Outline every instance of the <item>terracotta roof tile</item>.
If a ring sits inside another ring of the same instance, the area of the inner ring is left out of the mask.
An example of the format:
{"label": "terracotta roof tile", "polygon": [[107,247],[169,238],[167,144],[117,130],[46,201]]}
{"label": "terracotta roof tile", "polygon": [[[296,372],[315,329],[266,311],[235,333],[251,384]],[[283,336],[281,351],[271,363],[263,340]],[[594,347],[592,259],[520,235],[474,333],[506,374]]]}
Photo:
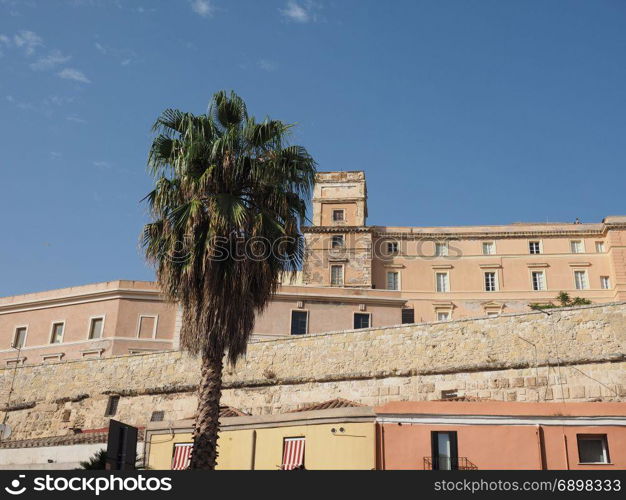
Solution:
{"label": "terracotta roof tile", "polygon": [[334,399],[319,403],[313,403],[305,405],[298,409],[289,411],[288,413],[329,409],[340,408],[357,407],[361,407],[365,405],[356,402],[340,398]]}
{"label": "terracotta roof tile", "polygon": [[[61,436],[56,436],[37,438],[18,440],[0,442],[0,449],[13,448],[32,448],[52,446],[57,446],[81,444],[93,444],[102,443],[106,446],[108,435],[108,431],[102,432],[98,430],[93,431],[87,430],[80,433]],[[139,429],[138,434],[138,440],[143,442],[144,436],[143,429]]]}

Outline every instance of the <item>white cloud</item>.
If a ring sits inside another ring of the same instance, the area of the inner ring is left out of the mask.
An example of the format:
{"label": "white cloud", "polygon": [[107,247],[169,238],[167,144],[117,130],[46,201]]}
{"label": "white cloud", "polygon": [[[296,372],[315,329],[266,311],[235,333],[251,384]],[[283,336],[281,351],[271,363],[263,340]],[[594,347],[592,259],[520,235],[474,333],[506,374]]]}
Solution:
{"label": "white cloud", "polygon": [[72,80],[83,83],[92,83],[83,72],[77,69],[73,68],[65,68],[57,74],[60,78]]}
{"label": "white cloud", "polygon": [[276,70],[278,66],[276,62],[270,60],[264,59],[262,59],[258,61],[258,65],[262,70],[270,72]]}
{"label": "white cloud", "polygon": [[35,33],[31,31],[21,31],[17,34],[13,36],[13,42],[16,47],[23,49],[26,55],[32,55],[39,46],[43,46],[43,42],[42,38]]}
{"label": "white cloud", "polygon": [[67,117],[66,115],[66,120],[69,121],[76,123],[83,124],[87,123],[87,121],[83,119],[76,115],[68,115]]}
{"label": "white cloud", "polygon": [[54,69],[53,68],[70,60],[72,58],[63,54],[57,49],[51,51],[48,55],[44,57],[40,57],[37,61],[29,65],[32,70],[39,71]]}
{"label": "white cloud", "polygon": [[284,9],[279,9],[282,15],[291,21],[301,23],[307,23],[311,21],[315,21],[317,17],[313,11],[314,9],[314,4],[310,1],[305,1],[304,3],[300,3],[294,0],[289,0]]}
{"label": "white cloud", "polygon": [[54,160],[58,159],[62,157],[62,154],[58,152],[54,151],[51,151],[49,154],[50,159]]}
{"label": "white cloud", "polygon": [[194,12],[199,15],[203,17],[212,17],[215,12],[215,8],[210,0],[193,0],[191,3],[191,7]]}
{"label": "white cloud", "polygon": [[106,161],[93,161],[92,164],[97,167],[100,168],[104,168],[108,169],[112,166],[110,162]]}
{"label": "white cloud", "polygon": [[97,42],[95,44],[96,49],[100,52],[105,55],[107,54],[107,50],[104,46]]}

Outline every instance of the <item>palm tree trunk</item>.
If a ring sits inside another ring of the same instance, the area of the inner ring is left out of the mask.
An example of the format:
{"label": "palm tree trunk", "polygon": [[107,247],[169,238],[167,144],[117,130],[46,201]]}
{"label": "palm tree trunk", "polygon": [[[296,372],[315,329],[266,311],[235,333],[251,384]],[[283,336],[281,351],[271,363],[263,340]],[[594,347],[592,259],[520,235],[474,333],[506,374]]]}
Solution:
{"label": "palm tree trunk", "polygon": [[194,443],[190,469],[215,470],[218,454],[217,445],[219,425],[219,411],[222,382],[223,357],[206,353],[202,353],[201,380],[198,389],[198,395],[197,418],[194,426],[193,439]]}

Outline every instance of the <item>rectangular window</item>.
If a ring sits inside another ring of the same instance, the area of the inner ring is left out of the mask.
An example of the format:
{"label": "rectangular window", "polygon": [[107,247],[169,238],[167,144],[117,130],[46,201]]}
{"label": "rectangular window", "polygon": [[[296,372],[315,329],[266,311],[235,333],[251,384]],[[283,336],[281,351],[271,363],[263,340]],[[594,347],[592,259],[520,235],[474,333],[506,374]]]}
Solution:
{"label": "rectangular window", "polygon": [[387,253],[391,255],[396,254],[400,251],[399,250],[398,242],[394,241],[392,242],[387,242]]}
{"label": "rectangular window", "polygon": [[484,273],[485,285],[485,291],[496,291],[497,289],[497,285],[496,272],[486,272]]}
{"label": "rectangular window", "polygon": [[59,322],[52,325],[52,329],[50,341],[51,344],[60,343],[62,342],[63,333],[64,329],[64,324],[63,322]]}
{"label": "rectangular window", "polygon": [[605,251],[605,249],[604,242],[600,241],[597,241],[595,244],[596,252],[599,253],[604,253]]}
{"label": "rectangular window", "polygon": [[387,289],[390,290],[399,290],[399,273],[394,271],[392,272],[387,272]]}
{"label": "rectangular window", "polygon": [[332,211],[332,217],[333,221],[337,222],[344,221],[344,210],[342,209],[336,209]]}
{"label": "rectangular window", "polygon": [[304,437],[295,437],[291,438],[284,438],[283,443],[283,457],[281,467],[282,470],[291,470],[304,469],[305,439]]}
{"label": "rectangular window", "polygon": [[583,253],[584,251],[583,242],[580,240],[571,240],[570,243],[571,253]]}
{"label": "rectangular window", "polygon": [[368,313],[355,313],[354,316],[354,329],[369,328],[370,326],[370,314]]}
{"label": "rectangular window", "polygon": [[291,316],[291,335],[300,335],[307,334],[308,330],[308,312],[301,310],[293,310]]}
{"label": "rectangular window", "polygon": [[440,311],[438,312],[437,313],[437,321],[441,321],[439,322],[445,321],[449,321],[451,316],[450,312],[444,311],[445,312]]}
{"label": "rectangular window", "polygon": [[343,248],[344,246],[344,236],[342,235],[333,235],[331,240],[332,242],[331,244],[332,248]]}
{"label": "rectangular window", "polygon": [[106,409],[105,412],[105,416],[109,417],[111,416],[115,416],[118,406],[120,398],[120,396],[116,395],[112,395],[114,396],[109,396]]}
{"label": "rectangular window", "polygon": [[331,265],[331,286],[343,286],[344,281],[343,276],[343,265]]}
{"label": "rectangular window", "polygon": [[540,254],[541,252],[541,246],[540,241],[530,241],[529,244],[529,253],[532,254]]}
{"label": "rectangular window", "polygon": [[19,349],[24,347],[25,346],[27,331],[27,327],[20,327],[16,328],[12,347]]}
{"label": "rectangular window", "polygon": [[610,289],[610,280],[609,276],[602,276],[600,277],[601,283],[601,288],[604,289]]}
{"label": "rectangular window", "polygon": [[448,243],[446,242],[438,242],[436,243],[435,244],[435,256],[441,257],[448,256]]}
{"label": "rectangular window", "polygon": [[440,431],[431,431],[432,470],[458,470],[458,455],[457,432],[453,431],[442,432]]}
{"label": "rectangular window", "polygon": [[610,459],[607,438],[606,434],[584,435],[578,434],[577,438],[579,458],[579,463],[602,464],[606,464],[610,463]]}
{"label": "rectangular window", "polygon": [[483,242],[482,247],[483,251],[483,255],[491,255],[495,254],[495,243],[493,242]]}
{"label": "rectangular window", "polygon": [[97,318],[92,318],[90,322],[89,339],[93,339],[102,338],[103,323],[104,319],[105,318],[99,317]]}
{"label": "rectangular window", "polygon": [[157,316],[151,315],[140,315],[138,323],[137,337],[143,339],[156,338]]}
{"label": "rectangular window", "polygon": [[404,308],[406,309],[402,309],[402,324],[411,324],[415,323],[415,314],[414,309]]}
{"label": "rectangular window", "polygon": [[532,284],[533,290],[537,291],[541,291],[546,289],[545,284],[545,276],[543,271],[534,271],[531,273],[532,277]]}
{"label": "rectangular window", "polygon": [[444,293],[449,291],[449,278],[448,273],[438,273],[440,272],[436,273],[436,291]]}
{"label": "rectangular window", "polygon": [[575,288],[578,290],[583,290],[588,288],[587,272],[585,271],[576,271],[574,272],[575,282]]}

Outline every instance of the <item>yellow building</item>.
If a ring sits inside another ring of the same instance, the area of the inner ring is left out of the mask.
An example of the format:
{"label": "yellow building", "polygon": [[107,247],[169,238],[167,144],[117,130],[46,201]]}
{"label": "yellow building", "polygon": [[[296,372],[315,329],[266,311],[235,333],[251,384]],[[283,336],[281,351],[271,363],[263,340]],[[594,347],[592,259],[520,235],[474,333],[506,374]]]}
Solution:
{"label": "yellow building", "polygon": [[[291,469],[303,467],[308,470],[331,469],[353,469],[370,470],[376,467],[375,432],[375,414],[371,408],[343,400],[334,400],[325,403],[307,406],[295,412],[260,416],[222,416],[219,444],[218,470],[272,470]],[[151,423],[146,430],[145,462],[148,468],[158,470],[185,469],[188,463],[188,453],[191,449],[193,419],[174,422]]]}

